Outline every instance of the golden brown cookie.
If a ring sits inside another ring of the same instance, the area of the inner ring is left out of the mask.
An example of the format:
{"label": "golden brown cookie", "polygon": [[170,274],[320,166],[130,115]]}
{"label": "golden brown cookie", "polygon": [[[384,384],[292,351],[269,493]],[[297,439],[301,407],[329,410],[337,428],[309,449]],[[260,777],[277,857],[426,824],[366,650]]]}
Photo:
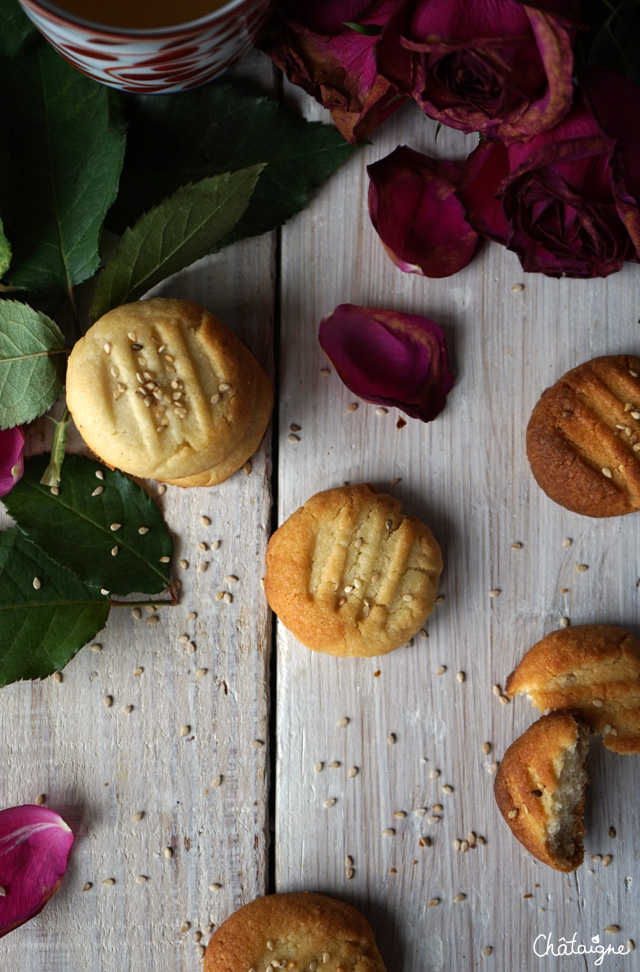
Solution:
{"label": "golden brown cookie", "polygon": [[527,428],[527,453],[535,479],[552,500],[572,511],[592,517],[604,517],[624,514],[640,510],[640,358],[629,355],[597,357],[569,371],[554,385],[543,393],[533,412]]}
{"label": "golden brown cookie", "polygon": [[553,631],[530,649],[506,681],[506,694],[510,697],[525,693],[540,711],[569,708],[580,710],[590,727],[602,734],[605,746],[617,753],[640,753],[640,640],[622,628],[603,625],[584,625]]}
{"label": "golden brown cookie", "polygon": [[253,356],[226,325],[192,301],[156,298],[117,307],[98,320],[74,347],[67,367],[67,405],[86,444],[107,464],[142,478],[168,479],[192,476],[224,460],[236,447],[247,431],[256,402],[256,373]]}
{"label": "golden brown cookie", "polygon": [[441,551],[429,528],[419,520],[403,515],[398,501],[367,484],[338,487],[314,495],[278,528],[267,548],[265,590],[270,607],[301,642],[313,650],[339,656],[373,656],[386,653],[409,641],[420,629],[433,608],[442,567]]}
{"label": "golden brown cookie", "polygon": [[582,841],[584,831],[582,819],[587,778],[585,763],[588,750],[588,728],[579,715],[566,712],[554,712],[541,718],[522,734],[506,751],[495,778],[494,793],[500,811],[517,839],[539,860],[559,871],[573,871],[582,863],[584,852]]}
{"label": "golden brown cookie", "polygon": [[268,426],[273,406],[273,391],[271,381],[256,360],[257,394],[255,407],[248,427],[242,439],[227,458],[210,469],[190,477],[166,481],[173,485],[184,487],[210,487],[224,482],[240,469],[257,450]]}
{"label": "golden brown cookie", "polygon": [[232,914],[215,932],[209,942],[202,972],[273,972],[273,968],[292,969],[309,972],[386,972],[370,927],[361,913],[349,904],[321,894],[305,892],[271,895],[257,899]]}

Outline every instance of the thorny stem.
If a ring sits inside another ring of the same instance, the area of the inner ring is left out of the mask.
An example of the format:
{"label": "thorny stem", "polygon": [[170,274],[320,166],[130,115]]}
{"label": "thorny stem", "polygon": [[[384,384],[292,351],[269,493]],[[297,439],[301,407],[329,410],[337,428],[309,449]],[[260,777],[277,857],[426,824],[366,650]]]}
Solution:
{"label": "thorny stem", "polygon": [[51,449],[51,456],[50,461],[42,476],[40,481],[44,486],[55,487],[59,486],[61,478],[61,469],[65,454],[65,447],[67,438],[68,428],[71,421],[71,415],[66,407],[59,421],[53,420],[55,425]]}
{"label": "thorny stem", "polygon": [[157,600],[135,601],[118,601],[110,599],[109,603],[111,607],[126,607],[128,608],[152,606],[156,607],[169,606],[174,607],[178,605],[179,601],[176,592],[172,592],[171,600]]}

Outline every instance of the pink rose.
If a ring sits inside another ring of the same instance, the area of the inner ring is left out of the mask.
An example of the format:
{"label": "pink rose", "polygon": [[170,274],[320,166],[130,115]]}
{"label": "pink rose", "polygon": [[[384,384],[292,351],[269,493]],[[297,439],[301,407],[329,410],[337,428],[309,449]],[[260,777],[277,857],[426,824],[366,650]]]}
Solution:
{"label": "pink rose", "polygon": [[621,268],[625,261],[640,262],[640,88],[609,68],[591,68],[583,73],[571,112],[553,129],[524,144],[505,146],[483,141],[466,161],[458,191],[469,221],[477,231],[503,243],[517,253],[525,270],[542,272],[550,276],[605,277]]}
{"label": "pink rose", "polygon": [[[404,98],[398,97],[397,87],[379,75],[376,62],[376,49],[383,28],[392,13],[399,7],[401,0],[334,0],[301,3],[297,0],[281,0],[261,42],[262,47],[293,83],[299,85],[330,111],[337,127],[347,141],[356,142],[364,138],[396,109]],[[348,27],[347,22],[359,26],[364,32]]]}
{"label": "pink rose", "polygon": [[5,496],[22,476],[24,471],[23,462],[24,434],[19,426],[12,429],[0,430],[0,496]]}
{"label": "pink rose", "polygon": [[448,126],[467,132],[477,131],[507,143],[527,139],[555,125],[569,110],[572,94],[573,48],[578,20],[575,0],[534,0],[526,5],[518,0],[409,0],[389,21],[379,47],[379,66],[381,74],[402,91],[409,91],[428,115]]}

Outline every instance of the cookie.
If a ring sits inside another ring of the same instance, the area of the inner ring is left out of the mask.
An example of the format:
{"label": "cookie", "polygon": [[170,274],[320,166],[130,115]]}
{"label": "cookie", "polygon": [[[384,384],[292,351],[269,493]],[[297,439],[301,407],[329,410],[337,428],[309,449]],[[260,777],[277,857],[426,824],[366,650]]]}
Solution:
{"label": "cookie", "polygon": [[364,484],[334,488],[314,495],[279,527],[269,542],[266,559],[265,591],[270,607],[297,639],[312,650],[340,656],[376,656],[402,646],[419,631],[433,608],[442,567],[441,551],[429,528],[419,520],[403,515],[398,500],[378,492],[375,486]]}
{"label": "cookie", "polygon": [[525,693],[540,711],[569,708],[579,710],[591,728],[602,734],[605,747],[617,753],[640,753],[640,639],[622,628],[603,625],[583,625],[552,632],[530,649],[506,681],[506,694],[510,697]]}
{"label": "cookie", "polygon": [[386,972],[370,927],[360,912],[347,903],[318,893],[275,894],[257,899],[236,911],[216,930],[209,942],[202,972],[271,972],[277,968],[324,972]]}
{"label": "cookie", "polygon": [[208,487],[221,484],[238,471],[257,450],[268,426],[273,406],[273,390],[270,380],[259,364],[255,362],[257,385],[257,394],[255,407],[248,427],[242,439],[227,458],[210,469],[190,477],[173,480],[167,480],[170,484],[182,487]]}
{"label": "cookie", "polygon": [[252,417],[256,400],[256,372],[253,356],[227,326],[208,311],[191,301],[156,298],[120,306],[100,318],[74,347],[69,358],[67,376],[67,404],[82,437],[95,454],[108,465],[141,477],[167,480],[195,475],[226,459],[244,437]]}
{"label": "cookie", "polygon": [[626,514],[640,509],[640,358],[628,355],[598,357],[569,371],[554,385],[543,393],[530,418],[526,435],[527,453],[533,474],[539,485],[551,499],[573,512],[593,517],[606,517]]}
{"label": "cookie", "polygon": [[540,861],[559,871],[573,871],[582,863],[584,854],[582,839],[585,831],[582,822],[587,777],[585,765],[588,748],[588,728],[579,715],[566,712],[554,712],[539,719],[508,748],[495,776],[494,793],[499,809],[515,837]]}

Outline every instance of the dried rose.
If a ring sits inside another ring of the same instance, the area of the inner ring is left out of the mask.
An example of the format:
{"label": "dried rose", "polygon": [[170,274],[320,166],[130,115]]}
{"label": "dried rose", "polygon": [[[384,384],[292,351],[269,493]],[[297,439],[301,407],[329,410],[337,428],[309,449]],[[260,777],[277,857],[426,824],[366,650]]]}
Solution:
{"label": "dried rose", "polygon": [[0,431],[0,496],[7,495],[18,480],[22,477],[24,468],[23,461],[24,435],[20,426]]}
{"label": "dried rose", "polygon": [[605,277],[621,268],[625,261],[640,262],[640,136],[637,126],[629,121],[640,117],[640,89],[610,68],[593,68],[583,74],[571,112],[555,128],[522,145],[505,146],[482,142],[466,161],[458,191],[470,222],[479,231],[505,244],[518,255],[525,270],[578,278]]}
{"label": "dried rose", "polygon": [[32,805],[25,805],[0,811],[0,937],[29,920],[40,912],[59,886],[65,874],[68,856],[74,837],[69,827],[58,814],[44,807]]}
{"label": "dried rose", "polygon": [[462,269],[474,258],[482,240],[466,220],[464,210],[455,193],[460,171],[459,165],[452,161],[434,159],[401,145],[388,156],[366,168],[370,177],[369,198],[369,211],[372,222],[389,256],[401,270],[435,278],[448,276]]}
{"label": "dried rose", "polygon": [[319,332],[320,343],[345,385],[360,398],[376,404],[399,408],[410,416],[426,422],[434,419],[444,408],[446,397],[453,385],[443,333],[439,325],[425,317],[385,310],[342,304],[321,321]]}
{"label": "dried rose", "polygon": [[518,0],[473,0],[410,0],[391,18],[380,43],[378,60],[380,73],[402,91],[410,91],[427,114],[449,126],[467,132],[477,131],[505,142],[527,139],[555,125],[569,110],[572,96],[573,48],[578,20],[577,3],[572,0],[533,0],[526,4]]}
{"label": "dried rose", "polygon": [[301,3],[297,0],[281,0],[261,42],[262,47],[293,83],[302,87],[332,113],[333,120],[341,133],[349,142],[357,142],[364,138],[396,109],[404,99],[390,82],[379,76],[376,61],[376,48],[383,28],[390,16],[400,5],[401,0],[332,0],[327,2]]}

